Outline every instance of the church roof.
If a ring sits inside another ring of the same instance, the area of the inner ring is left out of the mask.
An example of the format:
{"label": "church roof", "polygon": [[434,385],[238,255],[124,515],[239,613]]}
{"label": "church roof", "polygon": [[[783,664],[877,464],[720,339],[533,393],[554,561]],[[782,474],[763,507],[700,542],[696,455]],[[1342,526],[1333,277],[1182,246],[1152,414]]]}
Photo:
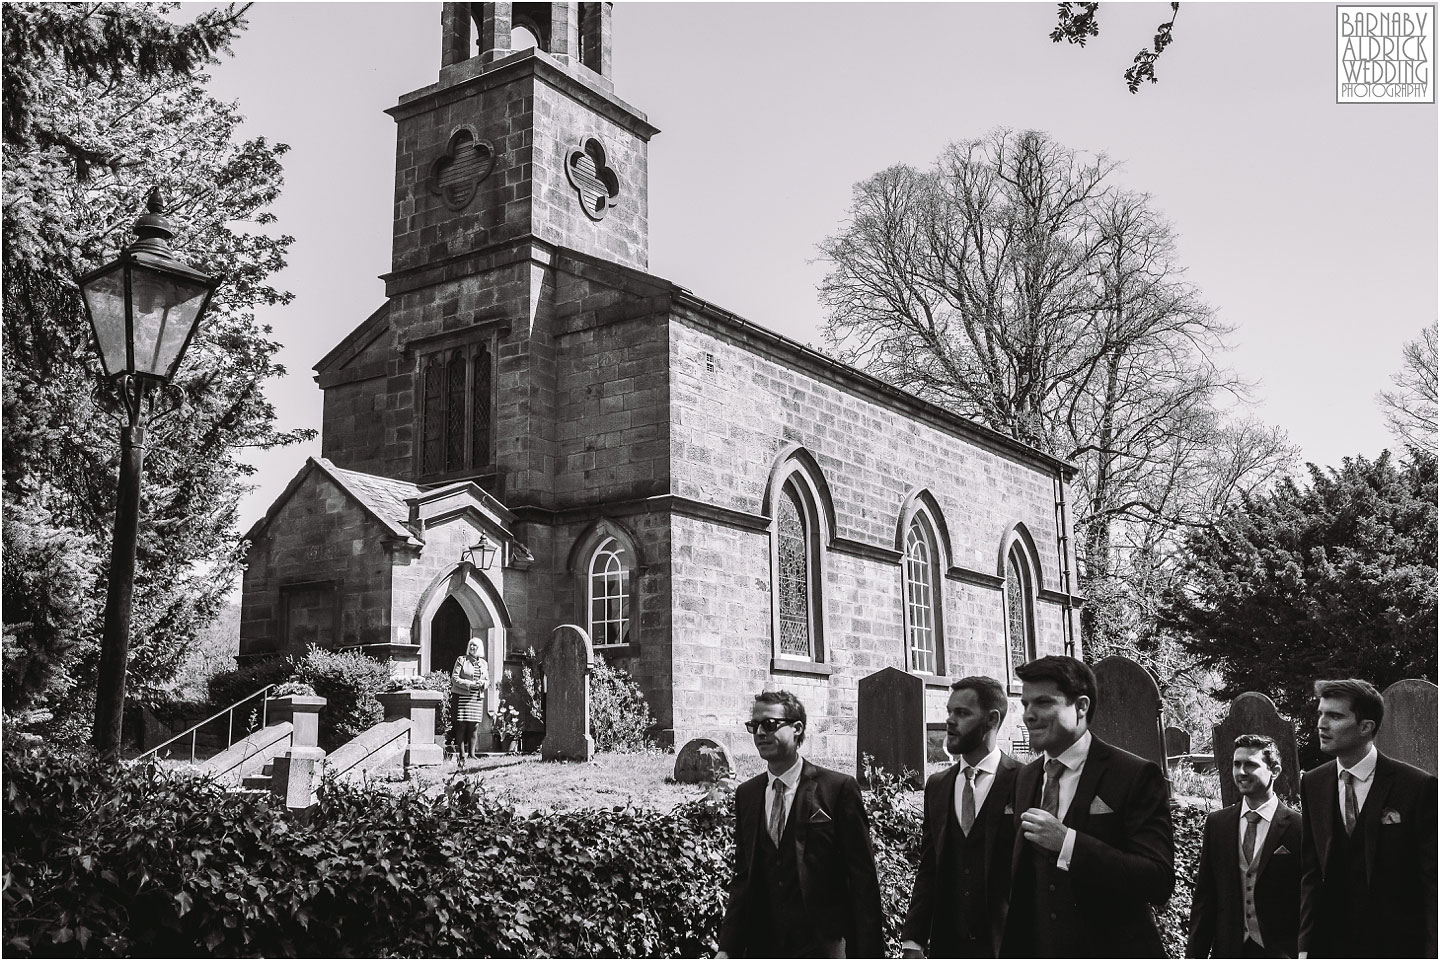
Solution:
{"label": "church roof", "polygon": [[253,541],[261,537],[281,508],[310,473],[318,470],[344,491],[396,539],[416,547],[421,543],[407,525],[410,511],[407,499],[419,496],[422,490],[415,485],[401,480],[339,468],[324,457],[310,457],[262,518],[248,530],[244,538]]}

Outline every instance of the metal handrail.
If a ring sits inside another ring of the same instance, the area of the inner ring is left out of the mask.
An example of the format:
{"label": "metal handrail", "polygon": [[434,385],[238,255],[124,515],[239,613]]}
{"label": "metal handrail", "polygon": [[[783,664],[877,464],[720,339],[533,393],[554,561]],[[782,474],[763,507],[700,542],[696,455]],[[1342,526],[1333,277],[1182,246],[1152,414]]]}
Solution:
{"label": "metal handrail", "polygon": [[272,683],[208,717],[197,724],[135,758],[137,762],[147,759],[158,760],[158,753],[188,735],[191,740],[189,763],[195,762],[198,730],[223,715],[229,714],[227,741],[227,747],[234,743],[234,711],[241,706],[254,701],[257,697],[261,698],[261,728],[267,726],[269,693],[278,684]]}

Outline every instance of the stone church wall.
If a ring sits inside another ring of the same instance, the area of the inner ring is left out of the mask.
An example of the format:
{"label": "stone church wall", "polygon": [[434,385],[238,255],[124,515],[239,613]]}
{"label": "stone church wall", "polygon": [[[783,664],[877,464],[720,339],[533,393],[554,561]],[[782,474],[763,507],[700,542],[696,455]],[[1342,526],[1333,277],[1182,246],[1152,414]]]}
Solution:
{"label": "stone church wall", "polygon": [[[906,666],[898,529],[904,498],[916,487],[928,488],[938,501],[950,537],[954,566],[995,580],[1002,541],[1015,522],[1025,523],[1035,540],[1045,588],[1059,585],[1052,476],[1044,468],[980,446],[869,397],[855,382],[843,387],[845,371],[826,376],[776,353],[773,339],[683,313],[670,326],[672,488],[675,493],[750,516],[738,526],[675,518],[675,614],[676,742],[693,734],[733,730],[745,717],[752,695],[767,686],[788,688],[805,700],[812,717],[813,752],[853,755],[856,684],[860,678],[887,666]],[[828,678],[771,670],[771,605],[768,519],[760,516],[767,482],[782,446],[800,443],[815,457],[833,498],[836,541],[823,563],[826,662],[835,672]],[[997,586],[967,581],[963,570],[943,579],[945,676],[981,673],[1009,681],[1002,592]],[[1042,598],[1035,604],[1038,653],[1064,652],[1060,607]],[[927,687],[927,721],[942,721],[947,688],[938,682]]]}
{"label": "stone church wall", "polygon": [[[390,642],[391,607],[389,570],[392,556],[381,545],[382,529],[360,506],[319,470],[314,469],[274,517],[261,539],[250,547],[242,600],[241,655],[279,651],[301,654],[310,641],[325,647]],[[299,591],[305,595],[303,612],[286,610],[287,597],[296,593],[298,585],[316,585]],[[317,595],[329,590],[332,605],[327,612]]]}

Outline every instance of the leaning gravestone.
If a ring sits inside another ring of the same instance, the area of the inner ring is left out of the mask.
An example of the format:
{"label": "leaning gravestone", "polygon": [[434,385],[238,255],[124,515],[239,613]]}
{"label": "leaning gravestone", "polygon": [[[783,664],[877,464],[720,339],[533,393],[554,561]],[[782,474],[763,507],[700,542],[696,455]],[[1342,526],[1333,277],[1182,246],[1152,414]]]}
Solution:
{"label": "leaning gravestone", "polygon": [[1269,696],[1255,692],[1246,692],[1231,702],[1230,711],[1214,728],[1213,750],[1223,806],[1236,803],[1240,798],[1231,773],[1235,739],[1243,734],[1256,734],[1269,736],[1275,741],[1280,754],[1282,769],[1273,788],[1282,797],[1293,801],[1298,796],[1299,766],[1294,725],[1280,716]]}
{"label": "leaning gravestone", "polygon": [[1098,691],[1095,719],[1088,728],[1101,739],[1159,765],[1162,770],[1166,769],[1166,752],[1160,717],[1160,696],[1158,686],[1149,671],[1137,662],[1118,655],[1102,658],[1094,667]]}
{"label": "leaning gravestone", "polygon": [[717,782],[735,775],[733,764],[724,746],[709,738],[696,738],[687,742],[677,754],[674,770],[674,781],[687,784]]}
{"label": "leaning gravestone", "polygon": [[588,761],[594,756],[594,740],[590,733],[590,666],[593,655],[590,637],[584,629],[567,623],[555,629],[537,653],[543,664],[546,696],[545,737],[540,749],[542,760],[565,760]]}
{"label": "leaning gravestone", "polygon": [[1172,726],[1167,726],[1164,730],[1164,739],[1167,758],[1174,758],[1191,754],[1191,737],[1188,731]]}
{"label": "leaning gravestone", "polygon": [[1380,730],[1375,740],[1376,747],[1388,756],[1416,766],[1432,774],[1437,773],[1437,695],[1440,691],[1434,683],[1421,679],[1405,679],[1392,684],[1383,691],[1384,715]]}
{"label": "leaning gravestone", "polygon": [[925,768],[927,735],[924,714],[924,681],[919,676],[891,667],[865,677],[858,682],[857,731],[857,778],[863,787],[870,784],[865,772],[865,756],[870,755],[875,768],[901,776],[912,789],[922,788]]}

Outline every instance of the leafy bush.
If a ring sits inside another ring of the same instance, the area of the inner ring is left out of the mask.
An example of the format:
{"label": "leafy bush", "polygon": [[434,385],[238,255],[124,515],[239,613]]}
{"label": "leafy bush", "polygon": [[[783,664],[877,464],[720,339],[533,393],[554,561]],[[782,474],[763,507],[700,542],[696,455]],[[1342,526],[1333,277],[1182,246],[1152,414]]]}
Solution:
{"label": "leafy bush", "polygon": [[1203,827],[1207,812],[1204,808],[1192,805],[1172,803],[1171,813],[1175,839],[1175,889],[1167,905],[1155,914],[1168,957],[1184,958],[1195,878],[1197,874],[1203,837]]}
{"label": "leafy bush", "polygon": [[384,719],[383,708],[375,696],[386,690],[392,676],[388,666],[357,652],[338,653],[311,646],[296,667],[294,679],[312,686],[318,696],[326,698],[327,702],[319,717],[319,744],[324,750],[332,751]]}
{"label": "leafy bush", "polygon": [[[580,956],[700,957],[712,955],[734,857],[732,807],[697,800],[667,813],[624,807],[555,812],[522,817],[476,782],[453,778],[436,798],[326,783],[308,824],[297,824],[265,794],[228,793],[206,778],[150,774],[144,767],[118,767],[11,750],[4,755],[3,909],[0,920],[5,955],[204,957],[247,956],[469,957]],[[865,795],[879,869],[887,946],[894,955],[919,852],[920,814],[914,796],[883,777]],[[1158,919],[1170,954],[1181,955],[1204,810],[1176,807],[1176,894]]]}
{"label": "leafy bush", "polygon": [[655,724],[642,691],[633,677],[623,669],[611,666],[598,658],[591,668],[590,702],[591,730],[597,752],[620,752],[642,750],[647,746],[647,733]]}
{"label": "leafy bush", "polygon": [[267,686],[289,680],[294,675],[296,664],[291,656],[271,656],[239,667],[216,673],[210,677],[207,686],[212,712],[223,709]]}

